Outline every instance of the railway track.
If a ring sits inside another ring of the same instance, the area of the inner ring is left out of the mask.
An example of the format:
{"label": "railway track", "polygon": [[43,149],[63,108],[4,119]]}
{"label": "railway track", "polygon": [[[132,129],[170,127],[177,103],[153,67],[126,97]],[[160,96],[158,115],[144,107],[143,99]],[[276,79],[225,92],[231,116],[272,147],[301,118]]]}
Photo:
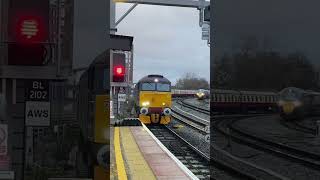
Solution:
{"label": "railway track", "polygon": [[207,109],[202,107],[198,107],[185,102],[183,100],[180,100],[176,101],[177,103],[178,104],[191,109],[202,113],[208,115],[210,115],[210,110]]}
{"label": "railway track", "polygon": [[[234,127],[233,123],[242,119],[230,119],[227,121],[222,121],[222,120],[218,122],[214,125],[215,129],[227,137],[231,138],[232,140],[236,142],[264,152],[270,153],[277,156],[303,165],[311,169],[320,170],[320,155],[313,153],[294,148],[283,144],[259,137],[243,131],[235,127]],[[228,129],[229,127],[229,133]]]}
{"label": "railway track", "polygon": [[[265,177],[265,179],[287,179],[287,178],[267,169],[261,168],[247,162],[233,159],[236,157],[231,158],[224,154],[219,154],[221,155],[217,158],[213,158],[211,159],[212,167],[214,167],[227,173],[237,177],[237,179],[258,179],[262,177]],[[228,118],[227,119],[241,118],[245,118],[257,116],[263,116],[267,114],[259,114],[253,113],[255,114],[240,114],[220,115],[216,115],[215,114],[214,119]],[[209,112],[205,114],[210,114],[210,111],[205,109],[201,108],[185,103],[184,104],[181,100],[178,104],[189,108],[202,113],[205,112]],[[189,119],[189,120],[194,122],[199,123],[199,121],[193,119],[180,112],[173,110],[173,112],[181,116],[185,119]],[[219,159],[219,158],[225,155],[224,160]],[[242,166],[234,166],[234,164],[242,164]],[[202,127],[207,124],[203,122],[202,122]],[[198,130],[204,132],[205,132],[202,128]],[[224,179],[223,176],[222,177],[218,177],[218,179]],[[255,171],[255,174],[250,172]],[[211,148],[214,149],[216,148]],[[218,150],[213,150],[216,151]],[[243,168],[246,167],[245,169]]]}
{"label": "railway track", "polygon": [[210,177],[210,158],[195,147],[189,143],[176,133],[170,129],[166,126],[162,125],[147,125],[148,129],[160,140],[169,151],[173,154],[194,174],[200,179],[209,179]]}
{"label": "railway track", "polygon": [[[201,134],[206,134],[210,133],[210,120],[207,120],[196,116],[187,112],[180,112],[184,110],[182,110],[176,107],[176,109],[172,109],[173,115],[172,115],[175,119],[192,128],[198,130]],[[219,115],[214,115],[214,118],[220,119],[221,118],[238,118],[249,117],[265,115],[266,114],[258,114],[254,113],[256,114],[239,114]],[[181,101],[177,101],[177,103],[185,107],[192,109],[201,113],[205,112],[210,115],[210,111],[206,109],[197,107],[184,102],[180,100]]]}
{"label": "railway track", "polygon": [[296,130],[301,132],[309,134],[316,135],[316,129],[305,126],[301,124],[296,121],[287,121],[283,119],[280,119],[280,123],[284,126],[290,129]]}
{"label": "railway track", "polygon": [[[239,179],[252,180],[256,178],[249,173],[240,170],[227,163],[217,159],[211,159],[210,163],[210,157],[200,151],[200,150],[189,143],[183,138],[165,125],[147,125],[148,129],[160,140],[169,151],[173,154],[192,172],[201,180],[204,179],[221,179],[221,177],[217,178],[214,174],[218,172],[223,174],[227,174],[232,179]],[[209,173],[212,172],[212,174]]]}
{"label": "railway track", "polygon": [[192,128],[197,130],[198,131],[203,134],[205,134],[209,132],[209,126],[210,122],[208,120],[204,121],[205,120],[200,120],[197,118],[188,116],[185,114],[176,110],[172,109],[173,114],[172,115],[175,119]]}
{"label": "railway track", "polygon": [[[177,121],[181,122],[186,125],[198,131],[203,134],[208,134],[210,131],[210,121],[206,119],[202,118],[184,110],[183,110],[176,106],[173,107],[176,107],[172,109],[173,114],[172,115]],[[178,100],[177,103],[178,104],[184,107],[186,107],[201,113],[206,113],[206,115],[210,115],[210,111],[206,109],[197,107],[184,102],[182,101],[184,100]]]}

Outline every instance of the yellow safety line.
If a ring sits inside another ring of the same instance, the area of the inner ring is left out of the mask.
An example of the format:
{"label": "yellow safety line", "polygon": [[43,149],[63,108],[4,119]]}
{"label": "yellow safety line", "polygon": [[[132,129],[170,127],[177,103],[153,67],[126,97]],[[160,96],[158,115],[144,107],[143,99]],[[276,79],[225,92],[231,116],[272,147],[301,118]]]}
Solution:
{"label": "yellow safety line", "polygon": [[127,180],[127,175],[126,173],[123,159],[120,144],[120,134],[119,127],[115,127],[114,132],[114,147],[116,160],[116,164],[118,175],[118,180]]}

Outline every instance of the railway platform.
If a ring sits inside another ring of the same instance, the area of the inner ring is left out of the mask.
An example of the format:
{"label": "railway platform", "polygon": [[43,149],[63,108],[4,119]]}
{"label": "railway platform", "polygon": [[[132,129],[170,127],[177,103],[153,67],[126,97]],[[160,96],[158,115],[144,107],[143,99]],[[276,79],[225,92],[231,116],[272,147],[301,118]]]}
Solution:
{"label": "railway platform", "polygon": [[119,126],[111,126],[111,133],[110,135],[111,139],[110,146],[111,155],[110,159],[111,163],[110,166],[111,170],[110,179],[115,180],[123,180],[130,179],[135,180],[146,179],[150,180],[155,179],[177,180],[192,179],[199,179],[172,154],[165,147],[148,129],[144,124],[137,125],[137,123],[129,123],[129,126],[123,125]]}

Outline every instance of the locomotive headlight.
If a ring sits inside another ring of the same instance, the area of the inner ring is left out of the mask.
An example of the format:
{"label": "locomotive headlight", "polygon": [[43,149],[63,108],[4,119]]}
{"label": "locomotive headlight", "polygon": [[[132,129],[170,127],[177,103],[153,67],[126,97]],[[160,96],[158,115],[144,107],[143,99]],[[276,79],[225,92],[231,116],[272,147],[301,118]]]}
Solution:
{"label": "locomotive headlight", "polygon": [[148,114],[148,108],[144,107],[140,109],[140,113],[146,115]]}
{"label": "locomotive headlight", "polygon": [[163,102],[162,105],[165,106],[167,104]]}
{"label": "locomotive headlight", "polygon": [[142,105],[142,106],[146,106],[150,105],[150,102],[146,101],[147,102],[143,102]]}

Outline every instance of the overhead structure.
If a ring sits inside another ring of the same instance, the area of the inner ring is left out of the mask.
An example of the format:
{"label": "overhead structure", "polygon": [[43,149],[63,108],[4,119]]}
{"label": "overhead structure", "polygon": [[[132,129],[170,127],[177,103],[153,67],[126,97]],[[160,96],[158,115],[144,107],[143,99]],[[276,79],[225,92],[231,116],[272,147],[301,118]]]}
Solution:
{"label": "overhead structure", "polygon": [[[210,45],[210,20],[208,14],[210,14],[210,1],[202,0],[114,0],[112,1],[111,2],[111,20],[110,18],[111,25],[111,29],[112,31],[116,31],[116,27],[133,9],[139,4],[153,5],[168,6],[180,7],[193,8],[197,8],[199,11],[199,25],[202,29],[202,38],[203,40],[207,40],[208,45]],[[134,5],[130,8],[116,21],[115,18],[115,3],[133,3]],[[115,32],[110,32],[113,33]]]}
{"label": "overhead structure", "polygon": [[133,3],[144,4],[153,5],[170,6],[183,7],[198,8],[200,9],[210,5],[210,3],[209,1],[201,0],[114,0],[114,2],[127,3]]}

